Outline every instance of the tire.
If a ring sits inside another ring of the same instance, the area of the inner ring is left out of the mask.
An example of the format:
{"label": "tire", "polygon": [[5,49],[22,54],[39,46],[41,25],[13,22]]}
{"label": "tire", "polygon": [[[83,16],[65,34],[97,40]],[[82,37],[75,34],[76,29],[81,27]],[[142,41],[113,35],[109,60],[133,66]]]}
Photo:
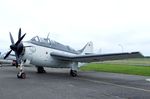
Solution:
{"label": "tire", "polygon": [[25,79],[26,78],[26,74],[25,73],[21,73],[21,76],[18,72],[17,77],[18,78]]}
{"label": "tire", "polygon": [[24,73],[22,73],[21,76],[22,79],[25,79],[26,78],[26,74]]}
{"label": "tire", "polygon": [[70,74],[72,77],[76,77],[77,75],[77,71],[75,70],[70,70]]}

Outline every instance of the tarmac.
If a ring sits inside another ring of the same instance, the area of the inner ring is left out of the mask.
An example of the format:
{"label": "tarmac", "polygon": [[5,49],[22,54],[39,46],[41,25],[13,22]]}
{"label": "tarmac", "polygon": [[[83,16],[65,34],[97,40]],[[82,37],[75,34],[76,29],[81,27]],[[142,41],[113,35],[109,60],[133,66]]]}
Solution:
{"label": "tarmac", "polygon": [[4,66],[0,67],[0,99],[150,99],[150,83],[148,79],[150,78],[149,76],[140,76],[121,74],[112,73],[98,72],[85,72],[79,71],[78,73],[78,77],[71,77],[69,74],[69,69],[60,69],[46,68],[44,69],[48,72],[44,74],[40,74],[36,73],[36,68],[34,67],[25,67],[26,75],[27,73],[27,78],[25,79],[18,79],[16,75],[17,75],[17,69],[14,67],[8,66]]}

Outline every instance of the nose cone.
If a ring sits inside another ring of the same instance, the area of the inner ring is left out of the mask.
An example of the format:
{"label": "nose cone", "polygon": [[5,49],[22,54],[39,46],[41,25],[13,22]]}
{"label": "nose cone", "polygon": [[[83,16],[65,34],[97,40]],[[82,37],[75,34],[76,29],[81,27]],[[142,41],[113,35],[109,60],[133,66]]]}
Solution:
{"label": "nose cone", "polygon": [[10,45],[10,50],[11,48],[14,52],[16,50],[16,46],[14,45]]}

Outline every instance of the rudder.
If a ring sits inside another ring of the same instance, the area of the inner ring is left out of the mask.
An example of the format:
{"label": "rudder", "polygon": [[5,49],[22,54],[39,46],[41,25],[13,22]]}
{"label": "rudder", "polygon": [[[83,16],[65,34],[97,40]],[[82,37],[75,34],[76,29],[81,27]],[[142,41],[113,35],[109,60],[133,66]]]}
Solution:
{"label": "rudder", "polygon": [[81,50],[79,50],[81,55],[86,55],[94,53],[93,52],[93,43],[92,42],[88,42]]}

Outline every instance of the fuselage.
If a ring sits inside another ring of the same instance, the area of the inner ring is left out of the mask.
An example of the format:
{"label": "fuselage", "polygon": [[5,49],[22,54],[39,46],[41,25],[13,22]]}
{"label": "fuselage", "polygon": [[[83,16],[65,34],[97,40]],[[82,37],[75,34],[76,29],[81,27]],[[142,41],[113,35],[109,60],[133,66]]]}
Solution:
{"label": "fuselage", "polygon": [[52,52],[56,52],[65,54],[70,55],[77,55],[81,52],[77,51],[76,51],[68,46],[66,46],[54,41],[50,41],[49,39],[44,39],[40,40],[40,38],[37,37],[37,36],[33,38],[29,41],[23,42],[23,44],[25,47],[23,55],[23,59],[25,60],[25,59],[31,62],[29,63],[37,66],[51,67],[56,68],[70,68],[70,67],[72,64],[72,62],[68,61],[63,61],[55,59],[52,57],[51,57],[50,53]]}

